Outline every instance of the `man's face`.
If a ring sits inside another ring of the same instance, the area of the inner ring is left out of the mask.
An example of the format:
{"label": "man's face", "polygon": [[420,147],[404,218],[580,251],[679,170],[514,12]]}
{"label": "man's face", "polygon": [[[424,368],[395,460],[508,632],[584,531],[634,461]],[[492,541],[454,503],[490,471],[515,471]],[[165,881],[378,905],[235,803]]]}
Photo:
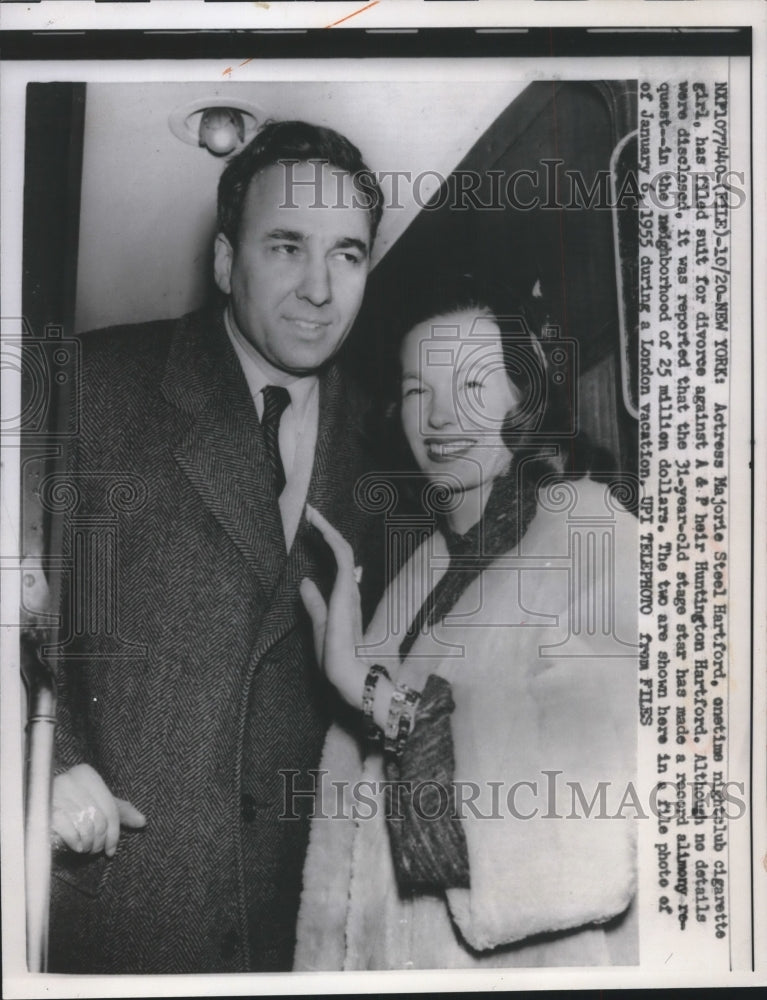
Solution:
{"label": "man's face", "polygon": [[246,194],[236,247],[222,234],[217,235],[215,249],[215,276],[218,287],[228,296],[238,330],[270,364],[283,371],[298,374],[315,370],[335,354],[349,332],[361,304],[369,267],[371,237],[369,212],[353,201],[357,195],[351,176],[324,165],[303,163],[291,166],[276,164],[255,175]]}

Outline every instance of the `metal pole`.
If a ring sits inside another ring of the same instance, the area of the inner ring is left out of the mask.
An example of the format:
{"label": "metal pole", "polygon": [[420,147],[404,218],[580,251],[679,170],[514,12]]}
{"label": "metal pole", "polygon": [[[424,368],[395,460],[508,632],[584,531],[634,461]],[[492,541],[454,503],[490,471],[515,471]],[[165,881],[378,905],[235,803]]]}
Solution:
{"label": "metal pole", "polygon": [[47,967],[51,866],[51,800],[56,708],[56,688],[53,670],[41,659],[34,638],[24,631],[21,636],[21,669],[28,693],[28,706],[25,817],[25,876],[26,898],[27,962],[30,972],[46,972]]}

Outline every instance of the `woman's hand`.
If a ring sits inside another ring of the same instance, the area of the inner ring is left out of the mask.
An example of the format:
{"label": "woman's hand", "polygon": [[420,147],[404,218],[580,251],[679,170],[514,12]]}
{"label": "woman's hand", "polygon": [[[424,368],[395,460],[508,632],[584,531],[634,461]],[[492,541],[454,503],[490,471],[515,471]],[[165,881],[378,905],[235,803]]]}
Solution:
{"label": "woman's hand", "polygon": [[145,816],[129,802],[114,796],[98,773],[89,764],[79,764],[54,778],[53,786],[52,819],[52,838],[55,846],[65,845],[75,852],[97,854],[103,850],[107,857],[112,857],[116,851],[122,825],[132,828],[140,828],[146,825]]}
{"label": "woman's hand", "polygon": [[327,606],[314,581],[303,579],[300,586],[301,598],[312,621],[316,656],[328,679],[346,702],[356,708],[361,708],[364,683],[368,667],[355,656],[355,645],[361,641],[361,609],[352,548],[339,532],[317,511],[307,503],[306,508],[306,520],[319,530],[335,556],[337,572],[333,589]]}

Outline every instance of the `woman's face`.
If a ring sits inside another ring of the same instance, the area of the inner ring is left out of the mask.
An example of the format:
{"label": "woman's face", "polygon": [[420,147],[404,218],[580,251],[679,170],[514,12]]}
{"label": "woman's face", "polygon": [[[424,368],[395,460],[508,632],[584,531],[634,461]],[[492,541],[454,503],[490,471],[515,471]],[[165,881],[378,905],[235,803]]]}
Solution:
{"label": "woman's face", "polygon": [[517,403],[515,391],[505,371],[499,327],[491,316],[472,310],[436,316],[414,327],[404,339],[400,356],[402,370],[401,409],[403,429],[416,462],[422,471],[438,479],[446,473],[459,479],[464,490],[474,489],[489,483],[508,468],[512,456],[500,437],[504,419]]}

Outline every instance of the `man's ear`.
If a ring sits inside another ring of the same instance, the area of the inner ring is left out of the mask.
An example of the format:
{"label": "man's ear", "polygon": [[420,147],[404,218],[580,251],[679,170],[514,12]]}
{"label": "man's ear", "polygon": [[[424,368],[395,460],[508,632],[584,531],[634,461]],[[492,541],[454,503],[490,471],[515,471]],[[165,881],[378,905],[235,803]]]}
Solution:
{"label": "man's ear", "polygon": [[227,295],[231,294],[231,274],[234,252],[231,243],[223,233],[218,233],[215,238],[214,247],[214,275],[216,284],[220,291]]}

